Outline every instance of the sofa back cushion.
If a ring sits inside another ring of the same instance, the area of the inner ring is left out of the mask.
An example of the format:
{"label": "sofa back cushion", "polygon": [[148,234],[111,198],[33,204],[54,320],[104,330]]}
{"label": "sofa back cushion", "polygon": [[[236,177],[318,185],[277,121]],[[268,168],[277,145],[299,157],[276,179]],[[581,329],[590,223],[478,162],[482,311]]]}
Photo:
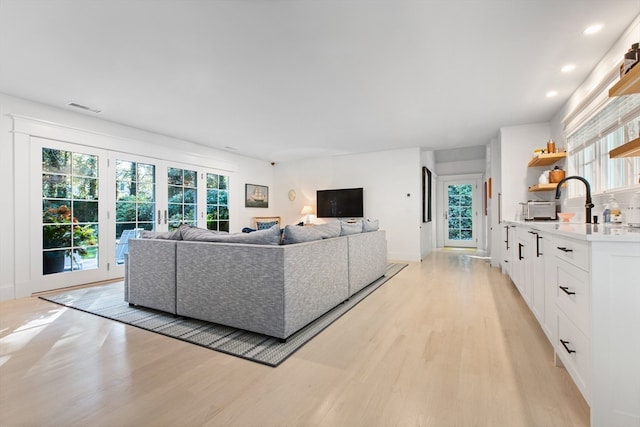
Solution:
{"label": "sofa back cushion", "polygon": [[337,221],[332,221],[327,223],[321,224],[316,225],[312,228],[319,232],[323,239],[336,237],[340,236],[341,231],[341,227],[340,222],[336,220]]}
{"label": "sofa back cushion", "polygon": [[318,240],[322,240],[322,233],[314,228],[317,227],[307,227],[295,225],[286,225],[284,229],[282,243],[286,245],[291,244],[307,242]]}
{"label": "sofa back cushion", "polygon": [[358,220],[354,222],[350,222],[342,221],[340,223],[341,227],[341,231],[340,235],[344,236],[347,235],[362,233],[363,231],[363,224],[362,220]]}
{"label": "sofa back cushion", "polygon": [[280,229],[277,224],[268,229],[260,230],[250,233],[242,233],[224,234],[205,229],[190,227],[189,229],[183,230],[182,235],[183,240],[211,242],[240,243],[270,245],[278,245],[280,242]]}
{"label": "sofa back cushion", "polygon": [[182,240],[182,232],[191,227],[185,224],[181,224],[179,228],[172,231],[163,232],[159,232],[144,230],[140,230],[140,238],[149,239],[177,240]]}

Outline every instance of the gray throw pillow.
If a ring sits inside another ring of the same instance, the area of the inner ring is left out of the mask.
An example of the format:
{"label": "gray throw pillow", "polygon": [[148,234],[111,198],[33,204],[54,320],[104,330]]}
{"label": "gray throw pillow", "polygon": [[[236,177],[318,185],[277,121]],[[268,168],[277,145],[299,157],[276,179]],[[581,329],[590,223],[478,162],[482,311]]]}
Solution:
{"label": "gray throw pillow", "polygon": [[340,236],[341,230],[341,226],[339,221],[334,221],[322,224],[318,224],[312,227],[312,228],[320,233],[323,239],[331,238]]}
{"label": "gray throw pillow", "polygon": [[291,244],[300,243],[318,240],[322,240],[322,234],[317,230],[314,229],[317,227],[306,227],[294,225],[286,225],[284,229],[283,238],[282,243],[286,245]]}
{"label": "gray throw pillow", "polygon": [[368,220],[363,222],[363,232],[370,232],[379,230],[379,221],[377,220]]}
{"label": "gray throw pillow", "polygon": [[213,235],[229,234],[225,232],[221,232],[195,227],[187,227],[182,229],[181,228],[182,234],[182,240],[201,241],[207,241],[208,238]]}
{"label": "gray throw pillow", "polygon": [[187,224],[182,224],[178,229],[171,231],[163,232],[159,232],[144,230],[140,231],[140,238],[151,239],[179,240],[182,240],[182,232],[185,230],[190,228]]}
{"label": "gray throw pillow", "polygon": [[268,245],[278,245],[280,242],[280,229],[277,224],[266,230],[260,230],[250,233],[235,233],[231,234],[225,233],[220,233],[204,229],[191,228],[187,233],[183,233],[183,239],[186,240],[212,242],[235,243],[257,244]]}
{"label": "gray throw pillow", "polygon": [[352,223],[343,221],[340,222],[341,226],[341,231],[340,236],[348,235],[362,233],[363,229],[363,222],[362,220],[358,220]]}

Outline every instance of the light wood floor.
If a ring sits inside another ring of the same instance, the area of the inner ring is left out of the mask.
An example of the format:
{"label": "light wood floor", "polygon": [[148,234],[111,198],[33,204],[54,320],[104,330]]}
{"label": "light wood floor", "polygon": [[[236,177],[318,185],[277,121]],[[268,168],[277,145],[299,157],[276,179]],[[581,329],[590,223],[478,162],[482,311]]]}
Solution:
{"label": "light wood floor", "polygon": [[496,269],[490,268],[487,262],[455,251],[436,251],[421,263],[413,263],[276,368],[267,367],[33,298],[0,303],[0,426],[446,426],[589,426],[589,409],[565,370],[554,366],[552,348],[512,283]]}

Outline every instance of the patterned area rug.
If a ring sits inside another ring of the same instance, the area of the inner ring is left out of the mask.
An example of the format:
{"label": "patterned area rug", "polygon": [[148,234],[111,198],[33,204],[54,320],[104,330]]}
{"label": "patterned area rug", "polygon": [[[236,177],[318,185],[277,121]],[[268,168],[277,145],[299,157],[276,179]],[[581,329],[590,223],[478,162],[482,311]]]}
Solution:
{"label": "patterned area rug", "polygon": [[151,309],[131,306],[123,300],[124,289],[123,282],[73,290],[57,294],[40,296],[39,298],[55,303],[137,327],[235,356],[274,367],[280,364],[306,343],[404,268],[407,264],[388,264],[385,275],[368,286],[346,301],[291,336],[284,342],[272,337],[212,323],[174,315]]}

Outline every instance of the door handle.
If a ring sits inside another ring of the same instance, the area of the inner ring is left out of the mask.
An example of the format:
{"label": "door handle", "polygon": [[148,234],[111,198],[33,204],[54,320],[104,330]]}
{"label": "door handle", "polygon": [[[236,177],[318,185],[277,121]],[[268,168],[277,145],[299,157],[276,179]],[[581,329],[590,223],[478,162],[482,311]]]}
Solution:
{"label": "door handle", "polygon": [[568,345],[571,342],[560,339],[561,344],[562,344],[565,349],[569,354],[574,353],[576,353],[576,351],[569,348]]}
{"label": "door handle", "polygon": [[563,286],[559,286],[560,289],[568,295],[574,295],[577,294],[573,291],[570,291],[568,287]]}
{"label": "door handle", "polygon": [[162,218],[161,215],[161,210],[158,210],[157,217],[157,224],[160,225],[161,223]]}
{"label": "door handle", "polygon": [[167,210],[164,210],[164,224],[167,224]]}

